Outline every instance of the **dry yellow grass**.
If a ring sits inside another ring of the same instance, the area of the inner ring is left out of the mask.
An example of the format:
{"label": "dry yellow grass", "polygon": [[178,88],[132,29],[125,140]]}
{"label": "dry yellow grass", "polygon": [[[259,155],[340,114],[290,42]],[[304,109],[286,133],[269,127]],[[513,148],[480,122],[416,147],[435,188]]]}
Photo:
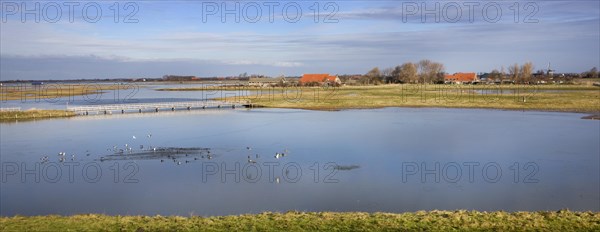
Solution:
{"label": "dry yellow grass", "polygon": [[571,85],[561,86],[524,86],[512,85],[500,86],[418,85],[385,85],[379,86],[342,87],[336,88],[277,88],[257,90],[253,90],[254,95],[243,97],[230,97],[226,100],[248,100],[254,105],[258,106],[278,108],[294,108],[324,110],[331,110],[361,108],[404,107],[437,107],[460,108],[485,108],[496,109],[553,111],[568,112],[582,112],[591,113],[600,111],[600,88],[596,87]]}
{"label": "dry yellow grass", "polygon": [[555,212],[544,211],[536,212],[518,212],[510,213],[506,212],[450,211],[435,211],[422,211],[397,214],[393,213],[329,212],[311,212],[265,213],[249,215],[206,217],[152,216],[124,216],[88,215],[58,216],[54,215],[27,217],[20,216],[10,217],[0,217],[0,231],[250,231],[391,231],[544,231],[600,231],[600,214],[596,212],[575,212],[562,210]]}
{"label": "dry yellow grass", "polygon": [[28,110],[26,111],[4,111],[0,112],[0,122],[8,122],[21,121],[52,118],[70,117],[75,116],[75,112],[60,110]]}
{"label": "dry yellow grass", "polygon": [[116,85],[82,84],[54,84],[38,85],[38,86],[22,84],[23,85],[9,86],[0,86],[0,101],[15,100],[20,100],[24,101],[28,100],[45,99],[49,99],[61,97],[95,94],[108,90],[122,89],[126,89],[129,85]]}

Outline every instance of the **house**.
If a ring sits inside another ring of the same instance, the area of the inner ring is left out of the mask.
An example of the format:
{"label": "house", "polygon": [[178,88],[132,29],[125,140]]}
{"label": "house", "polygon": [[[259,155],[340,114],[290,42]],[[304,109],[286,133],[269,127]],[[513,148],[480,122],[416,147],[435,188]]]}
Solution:
{"label": "house", "polygon": [[326,85],[324,84],[331,85],[337,85],[341,84],[341,81],[338,76],[332,76],[328,74],[302,74],[304,75],[300,78],[299,83],[304,85],[314,83],[321,85]]}
{"label": "house", "polygon": [[471,83],[478,82],[477,75],[476,73],[455,73],[451,75],[445,75],[444,78],[444,83],[454,83],[458,84]]}
{"label": "house", "polygon": [[168,81],[195,81],[200,79],[195,76],[187,76],[169,75],[164,75],[163,78],[163,80]]}
{"label": "house", "polygon": [[282,85],[286,83],[286,79],[283,77],[280,77],[276,78],[249,78],[248,85],[251,86],[266,87],[273,86]]}

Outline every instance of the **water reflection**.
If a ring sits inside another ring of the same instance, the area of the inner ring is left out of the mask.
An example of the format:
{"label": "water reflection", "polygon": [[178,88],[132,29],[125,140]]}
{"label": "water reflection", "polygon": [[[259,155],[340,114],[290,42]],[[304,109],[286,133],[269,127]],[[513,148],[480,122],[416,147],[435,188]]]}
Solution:
{"label": "water reflection", "polygon": [[165,215],[221,215],[295,210],[306,211],[339,211],[398,212],[441,209],[507,210],[597,210],[600,203],[600,156],[600,121],[582,120],[582,114],[485,110],[389,108],[369,110],[349,110],[329,112],[282,109],[249,109],[192,111],[81,117],[0,125],[0,160],[2,171],[0,215],[72,214],[87,213]]}

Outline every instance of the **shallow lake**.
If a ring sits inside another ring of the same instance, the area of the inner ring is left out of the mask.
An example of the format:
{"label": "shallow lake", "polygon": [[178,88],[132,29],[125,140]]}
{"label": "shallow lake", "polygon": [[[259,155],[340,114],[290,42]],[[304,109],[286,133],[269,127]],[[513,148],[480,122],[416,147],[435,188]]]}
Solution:
{"label": "shallow lake", "polygon": [[283,109],[224,109],[116,115],[81,116],[72,118],[0,124],[0,161],[1,165],[0,216],[88,213],[160,215],[222,215],[276,211],[338,211],[401,212],[421,210],[450,210],[461,209],[518,211],[523,210],[600,210],[600,121],[580,119],[583,114],[465,109],[386,108],[369,110],[315,111]]}
{"label": "shallow lake", "polygon": [[[121,89],[117,90],[111,90],[109,86],[119,85],[121,83],[79,83],[85,87],[87,91],[100,91],[95,94],[58,97],[50,95],[50,98],[37,98],[30,96],[23,95],[20,100],[12,100],[0,99],[0,107],[10,108],[11,107],[20,107],[23,111],[34,108],[39,109],[65,109],[69,106],[98,105],[105,104],[124,104],[147,103],[172,102],[194,101],[235,96],[246,96],[252,93],[249,91],[236,91],[220,90],[198,91],[157,91],[157,89],[168,88],[200,88],[214,86],[214,84],[162,84],[128,83],[121,85]],[[38,86],[35,90],[42,94],[49,90],[60,91],[64,93],[69,93],[69,89],[59,84],[49,84],[42,86]],[[5,92],[11,90],[17,91],[23,88],[34,88],[28,84],[17,84],[19,85],[3,86]]]}

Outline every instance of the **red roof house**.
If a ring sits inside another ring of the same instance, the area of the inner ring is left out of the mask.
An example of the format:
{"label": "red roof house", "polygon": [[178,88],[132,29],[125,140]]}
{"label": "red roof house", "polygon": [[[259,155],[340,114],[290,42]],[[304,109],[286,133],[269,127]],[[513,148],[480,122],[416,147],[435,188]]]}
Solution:
{"label": "red roof house", "polygon": [[451,75],[445,75],[444,80],[445,83],[471,83],[476,81],[477,80],[477,76],[476,73],[455,73]]}
{"label": "red roof house", "polygon": [[322,84],[327,83],[331,84],[333,83],[340,84],[341,80],[336,76],[332,76],[328,74],[303,74],[303,75],[299,81],[301,84],[312,83],[317,83]]}

